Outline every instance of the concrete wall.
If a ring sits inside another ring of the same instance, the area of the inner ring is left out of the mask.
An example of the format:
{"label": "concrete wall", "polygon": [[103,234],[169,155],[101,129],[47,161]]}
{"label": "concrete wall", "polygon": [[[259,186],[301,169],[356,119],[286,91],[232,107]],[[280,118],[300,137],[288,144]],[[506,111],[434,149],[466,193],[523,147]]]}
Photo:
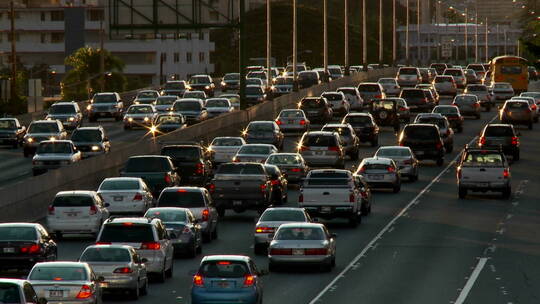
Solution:
{"label": "concrete wall", "polygon": [[29,178],[21,182],[0,188],[0,211],[0,221],[29,221],[43,218],[52,199],[57,192],[67,190],[89,190],[96,189],[101,181],[106,177],[117,176],[126,159],[131,156],[158,153],[162,142],[186,141],[190,140],[203,141],[207,143],[217,136],[238,136],[247,123],[254,120],[273,120],[283,108],[295,108],[298,101],[305,96],[319,96],[322,92],[337,89],[338,87],[356,85],[362,81],[375,80],[383,76],[395,75],[395,69],[385,69],[362,73],[289,94],[250,108],[245,111],[238,111],[221,116],[196,125],[161,136],[155,140],[142,139],[119,150],[115,150],[108,154],[90,158],[70,166],[51,171],[39,176]]}

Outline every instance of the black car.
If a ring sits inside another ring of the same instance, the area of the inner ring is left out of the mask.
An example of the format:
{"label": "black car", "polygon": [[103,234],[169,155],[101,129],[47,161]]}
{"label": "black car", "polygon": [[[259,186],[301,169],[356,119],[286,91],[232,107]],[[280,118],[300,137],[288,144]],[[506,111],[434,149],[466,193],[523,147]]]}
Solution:
{"label": "black car", "polygon": [[519,138],[520,134],[515,130],[513,125],[509,124],[488,124],[483,129],[478,140],[478,147],[485,149],[499,149],[500,146],[506,155],[512,155],[512,159],[515,161],[519,160],[520,156],[520,143]]}
{"label": "black car", "polygon": [[212,79],[209,75],[195,75],[190,78],[189,82],[189,86],[191,90],[196,91],[204,91],[208,97],[214,97],[214,92],[215,86]]}
{"label": "black car", "polygon": [[444,163],[444,158],[445,150],[443,142],[440,136],[439,130],[437,126],[432,124],[409,124],[404,127],[398,138],[398,144],[401,146],[409,146],[418,160],[428,159],[435,160],[438,166],[442,166]]}
{"label": "black car", "polygon": [[287,203],[288,197],[287,193],[288,189],[288,182],[285,175],[281,171],[277,166],[273,165],[265,164],[265,168],[270,180],[272,187],[272,202],[277,205],[281,205]]}
{"label": "black car", "polygon": [[41,224],[35,223],[2,223],[0,226],[0,270],[6,270],[29,271],[37,262],[55,261],[57,258],[57,246],[49,234]]}
{"label": "black car", "polygon": [[201,185],[205,185],[207,181],[211,176],[212,166],[211,161],[208,159],[204,149],[200,144],[178,144],[176,145],[167,145],[161,148],[161,155],[169,156],[172,160],[174,165],[177,169],[177,171],[182,177],[182,182],[187,183]]}
{"label": "black car", "polygon": [[328,123],[332,119],[333,111],[329,103],[324,97],[304,97],[298,105],[298,109],[303,110],[306,114],[307,117],[310,122],[315,123],[313,122],[324,124]]}
{"label": "black car", "polygon": [[163,96],[172,95],[180,97],[182,97],[185,91],[189,90],[189,85],[187,85],[186,81],[180,81],[176,80],[178,81],[167,81],[161,90],[160,94]]}
{"label": "black car", "polygon": [[277,149],[283,149],[284,140],[284,136],[276,122],[272,121],[251,121],[248,125],[243,133],[242,131],[242,136],[247,143],[252,144],[270,144],[274,145]]}
{"label": "black car", "polygon": [[348,113],[343,119],[341,123],[350,124],[353,128],[361,143],[362,142],[370,142],[373,147],[378,146],[378,142],[379,128],[371,114],[367,113]]}
{"label": "black car", "polygon": [[300,89],[307,88],[321,83],[321,79],[319,79],[319,74],[315,71],[303,71],[299,73],[298,74],[297,78],[298,86]]}
{"label": "black car", "polygon": [[227,73],[229,74],[225,74],[221,82],[221,90],[222,92],[226,92],[229,90],[235,90],[239,89],[240,75],[239,73]]}
{"label": "black car", "polygon": [[372,101],[369,106],[370,108],[369,112],[375,120],[376,124],[380,126],[392,126],[397,134],[399,130],[400,126],[400,118],[398,114],[398,107],[397,100],[393,99],[378,99]]}
{"label": "black car", "polygon": [[404,88],[401,93],[399,97],[405,99],[411,111],[431,111],[435,105],[428,100],[426,93],[423,89],[413,88]]}
{"label": "black car", "polygon": [[22,145],[24,137],[26,133],[26,127],[20,124],[19,120],[16,118],[0,118],[0,144],[11,145],[14,149]]}

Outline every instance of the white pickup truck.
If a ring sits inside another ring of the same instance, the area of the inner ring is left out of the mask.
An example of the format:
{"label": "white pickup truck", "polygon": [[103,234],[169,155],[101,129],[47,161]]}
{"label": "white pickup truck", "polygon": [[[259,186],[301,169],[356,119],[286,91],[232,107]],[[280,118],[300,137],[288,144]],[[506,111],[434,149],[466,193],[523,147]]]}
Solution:
{"label": "white pickup truck", "polygon": [[[310,170],[300,189],[299,203],[299,207],[305,208],[312,217],[325,219],[344,218],[348,219],[350,226],[354,227],[361,222],[362,209],[363,197],[363,192],[368,193],[369,189],[364,189],[365,185],[359,176],[354,176],[349,170],[330,169]],[[369,196],[365,195],[366,199]]]}
{"label": "white pickup truck", "polygon": [[502,197],[506,199],[510,197],[511,193],[511,176],[508,162],[502,150],[498,149],[492,149],[470,148],[466,147],[462,153],[456,172],[457,176],[458,190],[459,198],[466,198],[468,191],[481,192],[493,191],[502,192]]}

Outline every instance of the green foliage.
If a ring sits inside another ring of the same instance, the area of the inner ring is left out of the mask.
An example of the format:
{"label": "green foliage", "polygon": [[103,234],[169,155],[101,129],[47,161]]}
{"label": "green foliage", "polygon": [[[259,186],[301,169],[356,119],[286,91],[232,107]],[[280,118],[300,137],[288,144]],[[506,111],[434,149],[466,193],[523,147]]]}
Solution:
{"label": "green foliage", "polygon": [[4,114],[13,115],[17,115],[25,113],[27,113],[27,98],[25,97],[20,95],[16,95],[15,99],[11,99],[6,102],[0,102],[0,113]]}

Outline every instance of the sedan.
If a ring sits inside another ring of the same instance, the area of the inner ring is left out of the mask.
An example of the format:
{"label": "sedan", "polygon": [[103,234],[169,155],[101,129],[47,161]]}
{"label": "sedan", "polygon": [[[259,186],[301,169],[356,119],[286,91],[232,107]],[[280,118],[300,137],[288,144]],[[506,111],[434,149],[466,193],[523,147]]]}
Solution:
{"label": "sedan", "polygon": [[508,99],[509,99],[515,95],[515,93],[511,84],[510,83],[502,82],[495,82],[491,87],[491,94],[492,92],[494,102],[503,102]]}
{"label": "sedan", "polygon": [[473,95],[468,95],[462,94],[456,96],[452,102],[452,106],[456,106],[459,110],[462,115],[466,115],[475,116],[476,119],[480,119],[481,116],[480,111],[480,104],[477,96]]}
{"label": "sedan", "polygon": [[210,159],[214,165],[222,163],[231,162],[233,158],[241,147],[246,144],[242,137],[215,137],[207,149],[208,154]]}
{"label": "sedan", "polygon": [[321,267],[323,271],[330,271],[335,266],[336,252],[336,246],[335,235],[330,233],[324,225],[319,223],[289,223],[280,225],[268,248],[268,263],[270,271],[276,271],[279,266],[286,265],[302,265],[317,266]]}
{"label": "sedan", "polygon": [[460,112],[459,108],[454,106],[448,105],[438,105],[433,109],[432,113],[436,113],[440,114],[445,117],[446,117],[450,124],[451,128],[457,130],[458,134],[459,133],[463,132],[463,125],[464,119]]}
{"label": "sedan", "polygon": [[276,153],[270,155],[266,160],[265,164],[274,165],[278,167],[283,173],[287,174],[287,181],[291,183],[298,183],[305,177],[309,170],[309,169],[303,158],[300,154],[296,153]]}
{"label": "sedan", "polygon": [[306,115],[304,111],[300,109],[286,109],[281,111],[275,121],[278,126],[282,132],[299,132],[303,133],[309,130],[310,122]]}
{"label": "sedan", "polygon": [[384,91],[387,97],[392,96],[398,96],[400,93],[401,89],[395,78],[380,78],[378,82],[383,88]]}
{"label": "sedan", "polygon": [[184,117],[180,114],[169,113],[167,114],[161,114],[156,117],[153,127],[150,128],[153,133],[167,133],[187,127]]}
{"label": "sedan", "polygon": [[367,184],[374,188],[382,188],[384,187],[392,189],[394,193],[399,193],[401,186],[401,178],[398,167],[392,159],[387,158],[372,157],[374,158],[364,158],[358,167],[358,169],[355,174],[363,176]]}
{"label": "sedan", "polygon": [[124,129],[127,130],[138,127],[147,127],[151,126],[157,114],[156,108],[152,105],[140,104],[136,104],[130,106],[127,110],[124,116],[123,121]]}
{"label": "sedan", "polygon": [[22,147],[24,137],[26,133],[26,127],[20,124],[19,120],[16,118],[0,118],[0,144],[6,144],[10,145],[14,148],[18,148],[21,144]]}
{"label": "sedan", "polygon": [[164,96],[159,96],[156,101],[155,103],[155,107],[158,112],[168,112],[172,110],[172,106],[174,102],[178,100],[178,96],[174,95],[166,95]]}
{"label": "sedan", "polygon": [[419,163],[411,149],[409,147],[399,146],[383,146],[378,149],[375,153],[374,157],[381,158],[388,158],[393,160],[398,167],[400,175],[407,177],[412,181],[418,180],[419,172]]}
{"label": "sedan", "polygon": [[266,144],[246,144],[241,147],[233,158],[233,162],[255,162],[264,163],[268,157],[270,155],[279,151],[274,145]]}
{"label": "sedan", "polygon": [[344,149],[346,154],[350,156],[351,160],[357,160],[359,151],[360,141],[358,137],[357,137],[353,128],[350,124],[327,124],[322,127],[321,131],[335,132],[339,134]]}
{"label": "sedan", "polygon": [[143,179],[135,177],[114,177],[110,178],[106,178],[100,185],[97,192],[106,204],[108,204],[108,210],[111,214],[126,213],[133,213],[144,214],[148,208],[152,207],[154,203],[154,199],[150,190]]}
{"label": "sedan", "polygon": [[83,158],[109,153],[111,146],[110,139],[106,136],[104,128],[100,126],[95,127],[82,127],[78,128],[73,132],[71,136],[71,140],[77,149],[82,153]]}
{"label": "sedan", "polygon": [[205,106],[207,110],[208,114],[208,117],[211,118],[234,111],[234,108],[231,103],[227,98],[211,98],[206,100]]}
{"label": "sedan", "polygon": [[47,300],[44,298],[38,298],[38,297],[34,289],[31,285],[27,280],[19,279],[12,279],[2,278],[0,281],[0,303],[13,304],[29,303],[34,304],[47,304]]}
{"label": "sedan", "polygon": [[264,144],[271,144],[279,149],[283,148],[284,135],[280,130],[278,124],[273,121],[251,121],[242,133],[242,135],[247,143],[253,144],[257,143]]}

